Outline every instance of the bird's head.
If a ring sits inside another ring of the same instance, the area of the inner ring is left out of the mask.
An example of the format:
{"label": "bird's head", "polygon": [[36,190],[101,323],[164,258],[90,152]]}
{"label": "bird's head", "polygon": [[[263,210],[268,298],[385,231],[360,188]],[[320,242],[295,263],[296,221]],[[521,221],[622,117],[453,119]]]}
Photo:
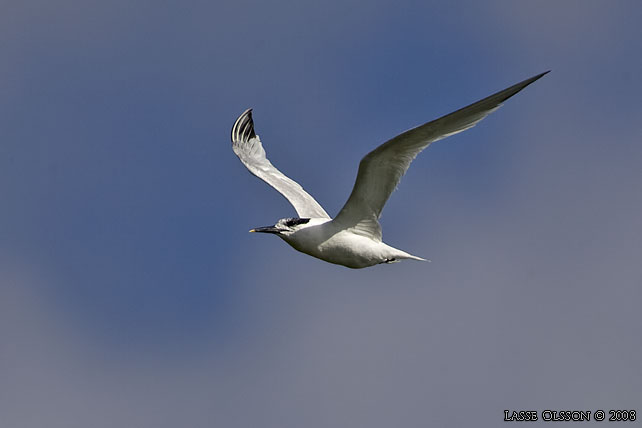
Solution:
{"label": "bird's head", "polygon": [[310,222],[310,218],[285,218],[277,221],[277,222],[274,226],[262,227],[255,228],[250,230],[250,232],[256,232],[277,234],[281,237],[286,237],[302,229],[307,227],[309,222]]}

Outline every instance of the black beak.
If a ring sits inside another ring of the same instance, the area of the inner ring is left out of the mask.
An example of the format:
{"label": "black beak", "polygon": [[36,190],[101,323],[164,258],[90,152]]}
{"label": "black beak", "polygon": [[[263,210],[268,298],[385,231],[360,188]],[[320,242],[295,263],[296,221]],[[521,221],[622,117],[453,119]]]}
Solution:
{"label": "black beak", "polygon": [[278,234],[282,231],[274,226],[270,226],[268,227],[260,227],[253,229],[252,229],[248,232],[272,233],[275,234]]}

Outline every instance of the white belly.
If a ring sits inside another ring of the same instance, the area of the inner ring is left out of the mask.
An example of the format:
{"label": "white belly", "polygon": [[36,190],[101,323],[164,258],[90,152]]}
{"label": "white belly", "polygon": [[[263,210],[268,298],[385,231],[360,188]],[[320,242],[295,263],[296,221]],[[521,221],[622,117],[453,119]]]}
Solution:
{"label": "white belly", "polygon": [[345,266],[351,268],[363,268],[382,263],[389,263],[404,259],[424,260],[369,237],[354,233],[349,229],[340,228],[327,219],[311,219],[309,226],[291,234],[278,235],[294,248],[299,251],[328,262]]}
{"label": "white belly", "polygon": [[307,234],[305,229],[297,236],[285,240],[297,250],[328,262],[352,268],[362,268],[372,266],[376,264],[392,261],[394,257],[392,253],[393,248],[381,242],[377,242],[369,238],[346,231],[341,231],[333,235],[327,236],[316,234],[311,229]]}

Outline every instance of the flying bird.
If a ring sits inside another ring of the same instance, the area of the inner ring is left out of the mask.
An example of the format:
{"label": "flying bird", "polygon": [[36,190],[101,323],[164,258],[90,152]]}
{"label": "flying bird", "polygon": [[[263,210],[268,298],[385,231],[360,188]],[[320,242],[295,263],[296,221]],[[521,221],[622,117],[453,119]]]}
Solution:
{"label": "flying bird", "polygon": [[382,240],[382,230],[378,220],[385,204],[416,156],[433,142],[469,129],[501,106],[503,102],[545,75],[548,71],[532,77],[449,114],[409,130],[387,141],[366,155],[360,162],[355,184],[347,201],[333,220],[313,197],[297,183],[280,172],[267,158],[259,136],[255,133],[251,109],[244,111],[234,123],[231,133],[233,151],[250,172],[277,190],[293,205],[299,217],[279,219],[274,226],[255,228],[249,231],[275,234],[299,251],[328,262],[352,268],[363,268],[383,263],[391,263],[406,259],[425,261],[424,259],[387,245]]}

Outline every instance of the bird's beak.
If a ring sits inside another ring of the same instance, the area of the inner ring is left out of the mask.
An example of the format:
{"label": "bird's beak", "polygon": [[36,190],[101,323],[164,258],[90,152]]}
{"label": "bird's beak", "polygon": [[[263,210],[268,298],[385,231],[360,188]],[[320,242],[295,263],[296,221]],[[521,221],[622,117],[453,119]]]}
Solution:
{"label": "bird's beak", "polygon": [[276,234],[280,233],[282,231],[274,226],[270,226],[268,227],[261,227],[252,229],[248,232],[250,232],[271,233]]}

